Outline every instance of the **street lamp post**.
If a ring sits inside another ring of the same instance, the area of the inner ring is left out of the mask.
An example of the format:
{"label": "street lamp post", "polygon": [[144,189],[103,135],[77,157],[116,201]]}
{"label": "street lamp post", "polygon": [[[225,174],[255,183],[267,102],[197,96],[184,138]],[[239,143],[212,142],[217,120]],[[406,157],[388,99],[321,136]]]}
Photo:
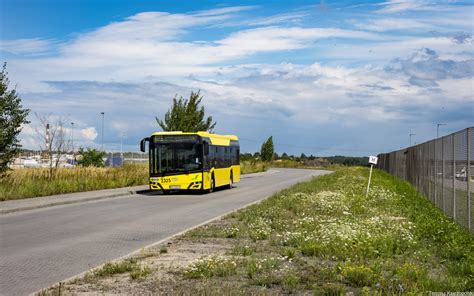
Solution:
{"label": "street lamp post", "polygon": [[119,136],[120,140],[120,153],[121,165],[123,166],[124,161],[123,150],[123,138],[125,137],[125,133],[121,132]]}
{"label": "street lamp post", "polygon": [[72,150],[72,164],[75,165],[76,165],[76,156],[74,152],[74,122],[71,122],[71,134]]}
{"label": "street lamp post", "polygon": [[100,114],[102,115],[102,124],[101,131],[102,129],[101,136],[101,150],[104,151],[104,120],[105,112],[101,112]]}
{"label": "street lamp post", "polygon": [[71,122],[71,126],[72,126],[71,131],[71,135],[72,147],[72,151],[73,157],[74,159],[74,122]]}
{"label": "street lamp post", "polygon": [[437,126],[437,138],[439,138],[439,127],[442,126],[446,126],[447,124],[442,123],[438,123]]}
{"label": "street lamp post", "polygon": [[412,145],[412,136],[417,135],[413,133],[410,133],[409,136],[409,147],[413,146]]}

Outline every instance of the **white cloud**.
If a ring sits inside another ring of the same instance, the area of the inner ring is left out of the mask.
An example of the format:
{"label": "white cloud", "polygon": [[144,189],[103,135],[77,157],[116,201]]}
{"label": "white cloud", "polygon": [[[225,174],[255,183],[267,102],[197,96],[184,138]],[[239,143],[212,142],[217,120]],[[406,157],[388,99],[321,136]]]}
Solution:
{"label": "white cloud", "polygon": [[[472,37],[455,38],[445,32],[431,37],[428,32],[434,25],[425,18],[384,18],[380,13],[371,21],[352,21],[349,28],[346,22],[339,27],[317,27],[298,23],[299,18],[307,17],[305,13],[291,13],[241,21],[236,15],[253,7],[232,7],[184,14],[153,12],[141,13],[81,35],[59,46],[57,55],[9,60],[11,77],[23,94],[25,105],[35,111],[65,114],[77,124],[76,146],[94,145],[101,127],[99,112],[106,111],[104,140],[107,147],[120,142],[121,135],[125,134],[124,145],[135,145],[139,139],[158,129],[154,116],[163,116],[175,94],[187,97],[191,90],[202,90],[206,111],[218,121],[218,132],[242,134],[285,134],[291,138],[293,131],[305,139],[304,133],[317,133],[315,126],[322,127],[320,133],[332,131],[336,125],[342,133],[357,127],[379,128],[434,121],[440,106],[461,106],[452,110],[451,114],[465,110],[472,99],[472,75],[453,75],[446,66],[464,67],[465,61],[472,59]],[[384,3],[391,11],[417,9],[411,1]],[[420,56],[411,56],[421,48],[428,48],[437,52],[437,56],[419,61]],[[461,126],[469,121],[463,112],[454,116]],[[214,38],[204,39],[195,37],[205,35],[201,31],[212,30]],[[239,23],[244,26],[257,26],[253,28],[229,29],[231,25]],[[286,62],[286,55],[289,61],[303,59],[302,64]],[[339,147],[348,146],[338,142]]]}
{"label": "white cloud", "polygon": [[[417,105],[419,109],[441,94],[436,94],[439,90],[426,94],[424,88],[414,85],[407,85],[407,76],[386,72],[380,68],[361,68],[329,67],[316,64],[308,66],[300,66],[288,64],[280,65],[246,65],[244,72],[241,67],[237,70],[242,76],[233,80],[222,83],[199,81],[194,81],[192,85],[209,93],[209,97],[215,98],[211,103],[216,110],[222,110],[230,116],[247,117],[259,117],[274,120],[283,120],[304,123],[314,123],[337,122],[343,117],[345,122],[355,124],[368,121],[377,122],[384,122],[396,119],[414,119],[411,114],[405,114],[404,106],[411,105]],[[469,98],[464,97],[464,103]]]}
{"label": "white cloud", "polygon": [[[80,38],[62,49],[64,55],[52,62],[57,62],[65,66],[80,64],[79,68],[88,67],[95,68],[99,67],[124,65],[151,65],[161,69],[157,73],[170,70],[169,68],[178,69],[182,66],[184,71],[189,71],[188,67],[213,64],[243,57],[256,53],[289,50],[310,47],[314,41],[327,38],[367,39],[372,40],[377,39],[376,35],[370,33],[332,28],[307,28],[293,27],[289,28],[267,27],[240,31],[220,40],[213,42],[175,42],[168,39],[176,38],[178,28],[173,21],[169,23],[174,26],[164,28],[160,18],[153,17],[153,23],[148,25],[148,19],[144,24],[128,26],[127,22],[109,25],[113,27],[121,27],[121,29],[105,28]],[[155,23],[159,24],[159,29],[148,31]],[[134,36],[140,36],[139,40]]]}
{"label": "white cloud", "polygon": [[95,140],[98,134],[95,128],[96,127],[88,127],[80,130],[80,134],[84,140],[88,140],[92,141]]}
{"label": "white cloud", "polygon": [[218,28],[222,27],[243,26],[267,26],[271,25],[294,24],[298,24],[302,23],[303,19],[310,16],[310,13],[306,11],[296,11],[292,12],[284,13],[268,16],[241,20],[228,21],[210,26]]}
{"label": "white cloud", "polygon": [[224,55],[238,57],[246,54],[250,54],[258,52],[266,52],[298,49],[311,47],[312,43],[320,39],[335,38],[361,39],[366,40],[372,40],[381,38],[376,35],[364,32],[331,28],[305,28],[293,27],[289,28],[271,27],[253,29],[238,32],[216,43],[220,45],[215,52],[224,52]]}
{"label": "white cloud", "polygon": [[51,49],[55,41],[37,38],[33,38],[31,39],[26,39],[4,40],[0,40],[0,52],[2,51],[14,54],[25,54],[42,53]]}
{"label": "white cloud", "polygon": [[366,30],[380,32],[400,30],[413,29],[421,29],[430,27],[430,26],[422,22],[416,20],[399,18],[384,18],[380,19],[370,20],[365,23],[355,23],[356,27]]}
{"label": "white cloud", "polygon": [[160,12],[146,12],[137,14],[119,22],[112,23],[91,32],[82,34],[70,41],[61,44],[58,49],[59,54],[42,58],[14,59],[9,62],[11,77],[21,82],[20,86],[24,92],[39,91],[49,92],[57,91],[41,82],[45,80],[59,81],[76,80],[119,81],[142,81],[144,77],[156,77],[170,81],[180,80],[189,75],[201,75],[214,72],[217,64],[231,62],[235,60],[250,57],[259,53],[280,52],[313,47],[317,41],[332,38],[341,38],[349,40],[377,40],[382,38],[376,34],[354,30],[347,30],[336,28],[313,28],[272,26],[237,31],[215,41],[181,40],[189,31],[198,28],[204,28],[234,17],[234,12],[243,10],[238,7],[206,13],[173,14]]}
{"label": "white cloud", "polygon": [[[58,106],[54,109],[49,106],[49,110],[46,112],[37,113],[35,112],[30,114],[28,118],[31,123],[23,125],[20,137],[21,143],[24,148],[31,149],[40,149],[45,146],[43,143],[45,135],[44,127],[40,122],[40,118],[44,118],[47,122],[51,124],[51,129],[56,129],[60,121],[63,125],[62,129],[65,136],[65,145],[71,148],[73,139],[75,148],[82,146],[95,146],[94,141],[97,137],[98,134],[95,127],[89,126],[82,120],[75,120],[75,126],[74,131],[70,123],[70,118],[60,116],[57,114],[65,114],[68,109]],[[35,111],[39,111],[36,107]],[[87,118],[86,121],[90,119],[91,118]],[[27,102],[29,100],[23,100]]]}
{"label": "white cloud", "polygon": [[377,11],[380,13],[398,13],[410,10],[414,10],[424,8],[430,3],[428,1],[420,0],[390,0],[390,1],[382,3],[380,4],[385,6],[383,8]]}
{"label": "white cloud", "polygon": [[464,43],[460,43],[451,37],[439,36],[441,37],[403,37],[394,36],[383,41],[375,42],[368,42],[361,44],[350,44],[338,43],[335,47],[326,46],[317,49],[327,58],[343,60],[364,61],[368,63],[375,62],[384,63],[398,57],[405,57],[422,48],[429,48],[435,50],[441,58],[450,57],[451,60],[457,58],[464,59],[469,56],[473,56],[472,52],[473,40],[467,39]]}
{"label": "white cloud", "polygon": [[[295,133],[313,133],[311,126],[327,126],[327,132],[340,126],[336,133],[344,133],[344,128],[350,130],[369,124],[379,126],[424,121],[436,115],[436,109],[445,106],[468,106],[471,100],[469,88],[472,78],[452,79],[441,75],[437,81],[440,87],[431,89],[409,83],[410,76],[403,71],[389,71],[382,67],[363,67],[353,68],[315,64],[305,66],[285,63],[276,65],[262,64],[251,64],[223,67],[218,70],[224,74],[220,80],[216,74],[213,80],[192,79],[187,81],[183,86],[152,82],[142,83],[104,83],[76,81],[54,83],[59,93],[48,94],[45,98],[55,107],[55,112],[62,113],[73,107],[76,111],[71,120],[81,117],[81,122],[75,146],[93,146],[92,140],[97,138],[97,130],[100,126],[99,110],[106,110],[105,131],[105,147],[116,147],[124,134],[124,145],[135,146],[138,140],[159,129],[155,121],[154,116],[163,117],[175,93],[187,97],[190,91],[201,89],[207,114],[212,115],[218,122],[218,132],[233,132],[245,138],[254,134],[270,134],[277,129],[279,137],[295,128]],[[456,113],[461,125],[469,120],[469,115]],[[36,100],[34,95],[25,97],[25,103],[29,105]],[[55,104],[65,99],[70,102],[75,102],[74,106]],[[93,115],[89,110],[98,110]],[[420,109],[425,114],[420,117]]]}
{"label": "white cloud", "polygon": [[212,9],[195,12],[194,15],[199,16],[211,16],[227,14],[240,12],[245,11],[252,10],[257,8],[257,6],[239,6],[235,7],[228,7]]}

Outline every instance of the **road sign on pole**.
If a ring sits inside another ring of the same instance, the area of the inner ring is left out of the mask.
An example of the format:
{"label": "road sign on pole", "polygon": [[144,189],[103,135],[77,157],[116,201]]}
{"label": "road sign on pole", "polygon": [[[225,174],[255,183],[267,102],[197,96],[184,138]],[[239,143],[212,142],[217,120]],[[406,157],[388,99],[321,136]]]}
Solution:
{"label": "road sign on pole", "polygon": [[371,164],[369,176],[367,189],[366,193],[366,197],[368,197],[371,180],[371,178],[373,167],[373,166],[377,164],[378,160],[378,157],[376,156],[369,156],[369,160],[370,166]]}
{"label": "road sign on pole", "polygon": [[378,157],[376,156],[369,156],[369,163],[372,165],[377,165],[378,159]]}

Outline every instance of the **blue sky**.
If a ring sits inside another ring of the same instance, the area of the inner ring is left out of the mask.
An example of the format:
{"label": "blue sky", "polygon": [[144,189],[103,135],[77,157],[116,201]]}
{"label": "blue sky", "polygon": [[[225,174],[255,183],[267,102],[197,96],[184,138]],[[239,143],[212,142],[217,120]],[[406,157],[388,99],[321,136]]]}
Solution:
{"label": "blue sky", "polygon": [[162,117],[175,95],[186,97],[192,91],[202,90],[207,113],[217,120],[216,132],[241,136],[242,151],[256,151],[268,136],[273,135],[277,152],[322,155],[365,155],[394,150],[407,146],[409,133],[415,133],[413,142],[423,142],[436,136],[436,123],[443,123],[441,135],[474,125],[473,78],[474,74],[473,5],[468,1],[414,1],[408,0],[372,1],[188,1],[177,4],[173,1],[66,1],[0,0],[0,61],[7,61],[10,80],[21,95],[25,106],[32,109],[31,123],[23,128],[22,142],[26,148],[38,148],[35,113],[50,116],[52,121],[62,118],[75,123],[75,145],[100,147],[100,111],[105,112],[105,141],[107,149],[118,151],[121,138],[127,150],[138,150],[138,140],[159,129],[154,116]]}

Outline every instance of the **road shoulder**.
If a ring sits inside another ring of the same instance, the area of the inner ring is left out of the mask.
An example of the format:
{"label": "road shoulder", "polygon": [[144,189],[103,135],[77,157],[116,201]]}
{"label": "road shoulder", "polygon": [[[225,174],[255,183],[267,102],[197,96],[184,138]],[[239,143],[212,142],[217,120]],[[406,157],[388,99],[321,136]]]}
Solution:
{"label": "road shoulder", "polygon": [[132,195],[140,191],[148,189],[148,185],[143,185],[139,186],[127,187],[92,191],[72,193],[48,196],[16,200],[11,200],[0,202],[0,214],[4,214],[42,208],[63,205],[85,202],[130,195]]}

